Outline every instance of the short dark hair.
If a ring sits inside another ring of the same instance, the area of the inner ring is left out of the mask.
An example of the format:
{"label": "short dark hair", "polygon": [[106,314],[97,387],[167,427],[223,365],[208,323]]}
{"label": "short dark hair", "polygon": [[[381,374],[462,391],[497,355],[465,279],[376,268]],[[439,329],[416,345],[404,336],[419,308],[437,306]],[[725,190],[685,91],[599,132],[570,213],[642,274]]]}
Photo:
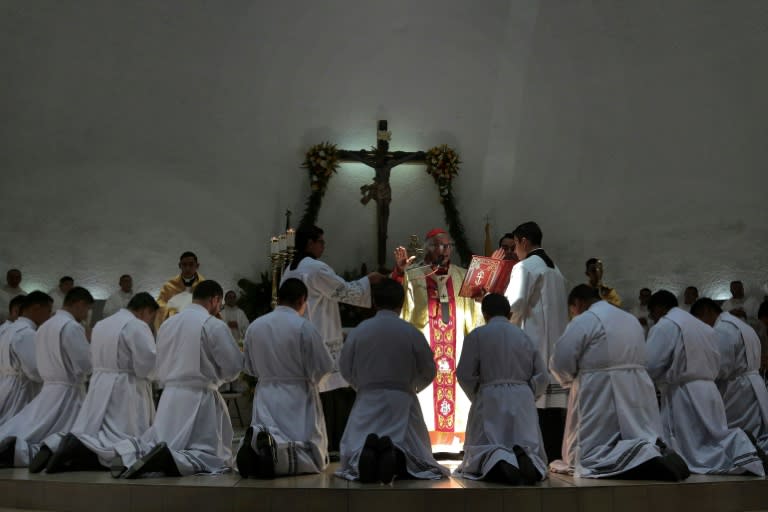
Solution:
{"label": "short dark hair", "polygon": [[572,289],[568,297],[568,305],[574,305],[578,299],[579,300],[589,303],[595,302],[601,300],[598,290],[595,288],[586,284],[579,284]]}
{"label": "short dark hair", "polygon": [[481,308],[482,314],[486,317],[491,318],[501,316],[507,318],[509,318],[511,312],[511,308],[508,300],[504,295],[492,293],[485,296],[482,301]]}
{"label": "short dark hair", "polygon": [[220,284],[213,280],[205,280],[198,283],[193,292],[193,300],[204,300],[216,297],[223,297],[224,292]]}
{"label": "short dark hair", "polygon": [[294,278],[289,278],[283,282],[278,291],[278,301],[280,304],[291,305],[297,305],[301,299],[308,297],[308,288],[300,279]]}
{"label": "short dark hair", "polygon": [[640,292],[642,292],[646,291],[650,293],[653,291],[650,288],[644,287],[640,289]]}
{"label": "short dark hair", "polygon": [[150,309],[153,311],[157,311],[159,309],[159,305],[153,297],[149,293],[145,292],[139,292],[133,296],[130,300],[127,305],[127,309],[131,311],[139,311],[145,309]]}
{"label": "short dark hair", "polygon": [[69,305],[73,304],[77,302],[85,302],[88,304],[93,304],[94,299],[90,292],[86,288],[79,286],[74,287],[67,293],[63,302],[64,305]]}
{"label": "short dark hair", "polygon": [[20,273],[22,272],[18,269],[16,268],[12,268],[7,271],[6,276],[10,276],[13,272]]}
{"label": "short dark hair", "polygon": [[70,282],[74,283],[74,279],[70,276],[64,276],[60,278],[59,283],[60,284],[62,284],[66,282]]}
{"label": "short dark hair", "polygon": [[180,261],[185,258],[190,257],[194,258],[195,262],[198,262],[198,258],[197,258],[196,254],[190,251],[186,251],[182,253],[179,259],[179,261]]}
{"label": "short dark hair", "polygon": [[667,290],[659,290],[652,295],[647,306],[649,310],[656,307],[660,307],[667,310],[671,309],[678,306],[678,301],[674,294]]}
{"label": "short dark hair", "polygon": [[757,317],[759,319],[763,318],[768,317],[768,300],[765,300],[760,304]]}
{"label": "short dark hair", "polygon": [[124,274],[120,276],[119,281],[120,281],[125,278],[131,278],[132,280],[131,275],[128,274]]}
{"label": "short dark hair", "polygon": [[375,307],[378,309],[397,310],[402,308],[405,298],[405,293],[402,285],[396,281],[387,278],[372,287],[373,302]]}
{"label": "short dark hair", "polygon": [[693,286],[689,286],[687,287],[686,287],[685,291],[691,290],[695,292],[698,295],[699,292],[697,287]]}
{"label": "short dark hair", "polygon": [[26,295],[20,309],[22,313],[28,308],[35,305],[51,305],[54,301],[52,297],[46,293],[38,290],[35,290]]}
{"label": "short dark hair", "polygon": [[590,265],[596,264],[599,260],[598,258],[590,258],[586,261],[585,266],[585,268],[588,272]]}
{"label": "short dark hair", "polygon": [[317,241],[320,236],[324,234],[323,230],[317,226],[313,225],[300,225],[295,234],[295,248],[300,253],[305,253],[309,241]]}
{"label": "short dark hair", "polygon": [[543,234],[538,224],[532,221],[528,221],[516,227],[512,234],[515,237],[519,239],[524,238],[528,239],[533,245],[541,245]]}
{"label": "short dark hair", "polygon": [[706,311],[708,310],[714,312],[718,314],[722,313],[722,308],[713,300],[709,298],[701,298],[695,301],[690,309],[690,313],[695,316],[698,317]]}
{"label": "short dark hair", "polygon": [[743,286],[743,282],[740,280],[735,280],[730,282],[730,285],[738,284],[742,284]]}
{"label": "short dark hair", "polygon": [[17,295],[10,300],[9,305],[9,313],[14,309],[12,308],[18,307],[20,311],[25,299],[25,295]]}
{"label": "short dark hair", "polygon": [[501,247],[502,245],[503,240],[508,239],[513,239],[513,233],[511,232],[507,232],[499,239],[498,246]]}

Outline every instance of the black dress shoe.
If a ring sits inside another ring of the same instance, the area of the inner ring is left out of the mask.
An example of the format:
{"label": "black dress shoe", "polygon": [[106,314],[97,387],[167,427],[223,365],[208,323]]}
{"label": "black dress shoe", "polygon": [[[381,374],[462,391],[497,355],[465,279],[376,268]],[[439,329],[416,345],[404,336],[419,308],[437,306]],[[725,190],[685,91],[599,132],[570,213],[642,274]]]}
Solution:
{"label": "black dress shoe", "polygon": [[359,458],[358,465],[359,480],[363,483],[374,483],[378,481],[379,466],[378,463],[379,439],[376,434],[371,433],[367,437]]}
{"label": "black dress shoe", "polygon": [[253,435],[253,428],[252,426],[247,429],[241,446],[236,456],[236,465],[241,477],[246,478],[250,476],[255,476],[258,471],[258,459],[256,451],[251,446]]}
{"label": "black dress shoe", "polygon": [[120,455],[117,455],[110,463],[110,468],[109,468],[112,478],[119,478],[123,476],[128,469],[125,465]]}
{"label": "black dress shoe", "polygon": [[46,468],[46,473],[56,473],[68,471],[80,471],[99,470],[103,469],[96,454],[91,451],[73,434],[69,433],[63,439],[58,449],[53,455],[48,462]]}
{"label": "black dress shoe", "polygon": [[38,473],[45,469],[53,453],[47,445],[43,445],[37,453],[33,458],[30,463],[28,469],[30,473]]}
{"label": "black dress shoe", "polygon": [[256,458],[255,477],[261,479],[275,479],[275,467],[277,460],[277,447],[273,436],[265,430],[261,430],[256,436],[256,449],[255,447]]}
{"label": "black dress shoe", "polygon": [[486,475],[484,479],[488,481],[503,484],[516,486],[524,484],[523,477],[520,470],[506,461],[502,460],[496,463]]}
{"label": "black dress shoe", "polygon": [[541,480],[541,473],[536,468],[529,456],[520,446],[516,445],[513,448],[513,452],[517,458],[519,471],[525,485],[532,485]]}
{"label": "black dress shoe", "polygon": [[124,473],[123,477],[127,479],[134,479],[148,473],[162,473],[168,476],[181,476],[170,451],[165,442],[162,442],[157,445],[148,453],[134,464]]}
{"label": "black dress shoe", "polygon": [[0,468],[14,467],[14,462],[15,448],[16,438],[12,437],[4,440],[0,445]]}
{"label": "black dress shoe", "polygon": [[379,439],[378,448],[378,480],[385,484],[390,484],[394,479],[397,467],[397,461],[396,450],[389,436],[384,436]]}

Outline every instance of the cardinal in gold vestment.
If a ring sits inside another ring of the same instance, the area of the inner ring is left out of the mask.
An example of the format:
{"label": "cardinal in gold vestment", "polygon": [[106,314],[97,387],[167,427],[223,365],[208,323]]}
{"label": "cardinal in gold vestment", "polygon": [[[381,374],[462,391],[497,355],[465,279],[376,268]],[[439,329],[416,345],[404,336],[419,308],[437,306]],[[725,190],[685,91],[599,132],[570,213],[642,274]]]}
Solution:
{"label": "cardinal in gold vestment", "polygon": [[396,265],[392,277],[403,283],[406,295],[401,317],[424,333],[434,354],[438,374],[432,384],[423,390],[419,390],[418,397],[434,450],[438,451],[457,452],[462,449],[470,405],[470,401],[457,384],[455,374],[464,338],[469,332],[482,322],[480,304],[471,298],[465,298],[458,295],[466,270],[450,263],[453,246],[450,236],[443,230],[436,229],[429,232],[425,238],[424,264],[412,265],[409,269],[407,251],[399,246],[395,252]]}

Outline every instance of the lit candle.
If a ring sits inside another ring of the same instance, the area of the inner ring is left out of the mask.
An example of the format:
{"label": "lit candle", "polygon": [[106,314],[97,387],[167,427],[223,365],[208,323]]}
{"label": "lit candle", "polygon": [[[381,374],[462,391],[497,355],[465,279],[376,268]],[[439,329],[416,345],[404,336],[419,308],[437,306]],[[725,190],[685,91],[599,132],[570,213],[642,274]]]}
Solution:
{"label": "lit candle", "polygon": [[281,252],[285,251],[287,247],[286,242],[287,242],[285,234],[281,234],[279,237],[279,251]]}
{"label": "lit candle", "polygon": [[286,233],[287,241],[287,247],[291,249],[295,247],[295,231],[293,228],[289,228]]}
{"label": "lit candle", "polygon": [[278,253],[279,252],[279,248],[278,246],[279,242],[277,237],[271,237],[270,244],[270,254],[274,255]]}

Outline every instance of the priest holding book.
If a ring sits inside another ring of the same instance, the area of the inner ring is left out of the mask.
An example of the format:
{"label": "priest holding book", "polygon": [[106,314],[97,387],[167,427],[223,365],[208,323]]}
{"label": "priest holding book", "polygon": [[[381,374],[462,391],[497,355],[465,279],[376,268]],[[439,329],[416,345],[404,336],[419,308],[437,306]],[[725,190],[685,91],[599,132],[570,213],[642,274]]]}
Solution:
{"label": "priest holding book", "polygon": [[462,448],[470,402],[456,382],[455,371],[465,336],[483,321],[479,303],[472,298],[459,296],[459,292],[467,270],[451,263],[453,243],[448,233],[441,229],[434,229],[425,236],[424,263],[413,264],[414,257],[409,257],[405,247],[398,247],[395,251],[395,267],[391,276],[403,284],[406,295],[401,317],[413,325],[425,335],[434,354],[438,374],[432,384],[418,394],[419,399],[434,451],[459,452]]}

